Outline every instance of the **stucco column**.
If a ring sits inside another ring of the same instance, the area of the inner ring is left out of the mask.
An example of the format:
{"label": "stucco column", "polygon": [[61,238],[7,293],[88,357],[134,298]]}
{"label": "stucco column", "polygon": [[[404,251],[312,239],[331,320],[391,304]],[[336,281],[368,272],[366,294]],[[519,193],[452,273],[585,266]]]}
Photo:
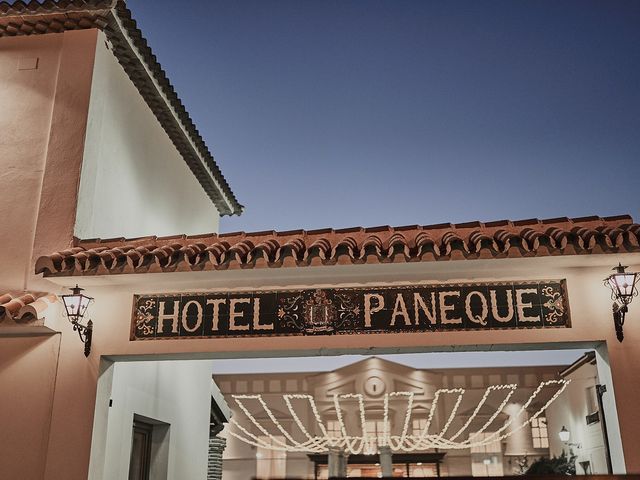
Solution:
{"label": "stucco column", "polygon": [[379,459],[381,468],[381,472],[383,477],[393,477],[393,469],[392,452],[390,446],[380,446],[379,449]]}
{"label": "stucco column", "polygon": [[508,415],[511,422],[507,430],[510,435],[506,441],[506,448],[505,455],[512,456],[524,456],[534,454],[533,443],[530,424],[526,424],[524,428],[519,427],[529,420],[529,415],[527,411],[522,411],[522,403],[509,403],[504,407],[503,412]]}
{"label": "stucco column", "polygon": [[337,448],[331,448],[328,453],[328,474],[329,478],[336,477],[342,478],[346,478],[347,474],[347,459],[348,457],[345,452]]}
{"label": "stucco column", "polygon": [[637,365],[640,365],[640,350],[628,347],[640,343],[640,328],[630,328],[625,323],[625,337],[622,343],[612,338],[607,344],[601,344],[596,350],[596,354],[599,383],[606,386],[607,390],[602,397],[603,414],[606,420],[609,448],[612,464],[613,474],[631,473],[635,474],[640,473],[640,456],[636,454],[640,449],[640,437],[638,433],[640,426],[640,421],[637,414],[637,401],[640,396],[640,384],[637,380]]}

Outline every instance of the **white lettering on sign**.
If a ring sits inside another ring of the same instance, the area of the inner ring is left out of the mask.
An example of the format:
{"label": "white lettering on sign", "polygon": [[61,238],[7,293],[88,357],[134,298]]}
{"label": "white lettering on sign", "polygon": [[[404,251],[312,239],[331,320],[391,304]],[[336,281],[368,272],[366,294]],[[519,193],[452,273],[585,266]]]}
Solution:
{"label": "white lettering on sign", "polygon": [[245,325],[238,325],[237,320],[243,318],[244,312],[236,310],[236,306],[242,304],[247,304],[251,302],[251,298],[234,298],[230,300],[229,315],[229,330],[249,330],[250,327],[248,323]]}
{"label": "white lettering on sign", "polygon": [[220,305],[226,304],[226,298],[220,299],[208,299],[206,302],[207,305],[213,305],[213,312],[212,331],[218,331],[219,329]]}
{"label": "white lettering on sign", "polygon": [[518,314],[518,322],[542,322],[539,313],[533,316],[529,316],[525,314],[525,307],[530,309],[533,307],[533,303],[523,301],[523,294],[537,294],[537,289],[516,289],[516,302]]}
{"label": "white lettering on sign", "polygon": [[[384,307],[384,299],[382,295],[378,294],[364,294],[364,324],[365,328],[371,328],[371,314],[381,311]],[[377,306],[372,308],[371,300],[377,299]]]}
{"label": "white lettering on sign", "polygon": [[430,303],[431,307],[431,310],[428,309],[424,299],[419,293],[415,292],[414,295],[414,305],[415,325],[419,325],[419,310],[422,310],[427,318],[430,324],[435,325],[436,323],[436,305],[435,292],[431,292],[431,299]]}
{"label": "white lettering on sign", "polygon": [[448,297],[449,298],[456,298],[460,296],[460,290],[454,291],[443,291],[439,292],[439,300],[441,320],[442,324],[462,324],[462,317],[448,317],[448,312],[455,310],[455,305],[447,305],[446,301]]}
{"label": "white lettering on sign", "polygon": [[[196,332],[202,324],[203,315],[203,311],[202,306],[199,301],[194,300],[190,300],[184,305],[181,318],[182,324],[182,329],[190,333]],[[197,315],[195,324],[192,328],[188,324],[188,311],[190,306],[192,306],[193,304],[196,308]]]}
{"label": "white lettering on sign", "polygon": [[[487,325],[488,308],[487,301],[485,297],[481,292],[477,291],[470,291],[465,300],[465,312],[470,321],[484,326]],[[477,296],[480,300],[482,310],[480,315],[474,315],[472,311],[471,304],[473,296]]]}
{"label": "white lettering on sign", "polygon": [[390,325],[395,327],[396,322],[396,318],[399,316],[403,317],[403,321],[405,325],[411,325],[411,320],[409,317],[404,299],[401,293],[397,293],[396,299]]}
{"label": "white lettering on sign", "polygon": [[254,298],[253,315],[253,330],[274,330],[274,323],[264,324],[260,324],[260,298],[256,297]]}
{"label": "white lettering on sign", "polygon": [[165,320],[172,320],[172,326],[171,333],[178,333],[179,306],[180,301],[176,300],[173,303],[173,313],[167,314],[165,310],[165,301],[159,301],[158,324],[158,332],[163,334]]}
{"label": "white lettering on sign", "polygon": [[498,306],[497,295],[495,290],[490,290],[490,297],[492,314],[495,319],[499,322],[503,323],[507,323],[512,320],[514,315],[513,297],[511,289],[506,291],[507,312],[507,316],[501,316],[499,312]]}

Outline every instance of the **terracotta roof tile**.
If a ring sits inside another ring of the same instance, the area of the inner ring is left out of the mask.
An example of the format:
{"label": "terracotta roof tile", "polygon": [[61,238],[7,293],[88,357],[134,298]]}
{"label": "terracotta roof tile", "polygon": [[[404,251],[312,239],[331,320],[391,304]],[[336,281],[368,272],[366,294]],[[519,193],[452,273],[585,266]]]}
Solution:
{"label": "terracotta roof tile", "polygon": [[7,293],[0,295],[0,323],[3,327],[9,324],[19,324],[42,325],[44,318],[44,313],[51,304],[57,302],[57,298],[54,294],[28,293]]}
{"label": "terracotta roof tile", "polygon": [[222,215],[240,214],[242,209],[200,134],[141,32],[123,0],[54,0],[22,2],[24,1],[0,1],[0,37],[39,34],[58,33],[68,30],[97,28],[103,31],[111,44],[113,53],[156,117],[206,192]]}
{"label": "terracotta roof tile", "polygon": [[105,240],[77,240],[73,248],[38,258],[35,272],[50,276],[95,275],[126,273],[219,270],[238,268],[271,268],[345,264],[408,262],[585,254],[640,252],[640,225],[634,223],[629,216],[606,217],[586,217],[579,219],[530,220],[517,222],[505,221],[485,223],[475,222],[404,227],[386,227],[284,231],[240,232],[220,234]]}

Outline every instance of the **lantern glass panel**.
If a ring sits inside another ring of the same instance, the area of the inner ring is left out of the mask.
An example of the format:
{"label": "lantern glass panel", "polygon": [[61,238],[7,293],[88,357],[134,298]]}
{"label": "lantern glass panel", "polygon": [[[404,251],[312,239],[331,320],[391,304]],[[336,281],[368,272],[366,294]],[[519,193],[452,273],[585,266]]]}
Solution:
{"label": "lantern glass panel", "polygon": [[632,296],[633,292],[635,278],[635,274],[630,274],[624,273],[626,274],[622,274],[616,275],[616,281],[620,295],[625,297]]}
{"label": "lantern glass panel", "polygon": [[81,306],[81,298],[80,300],[81,295],[64,295],[63,298],[64,305],[68,316],[73,318],[78,316]]}
{"label": "lantern glass panel", "polygon": [[80,303],[78,311],[80,316],[84,316],[89,304],[92,299],[91,298],[84,295],[80,295]]}
{"label": "lantern glass panel", "polygon": [[609,277],[608,283],[613,292],[615,297],[621,302],[625,304],[629,303],[634,294],[635,288],[635,284],[637,280],[637,274],[633,273],[617,273]]}

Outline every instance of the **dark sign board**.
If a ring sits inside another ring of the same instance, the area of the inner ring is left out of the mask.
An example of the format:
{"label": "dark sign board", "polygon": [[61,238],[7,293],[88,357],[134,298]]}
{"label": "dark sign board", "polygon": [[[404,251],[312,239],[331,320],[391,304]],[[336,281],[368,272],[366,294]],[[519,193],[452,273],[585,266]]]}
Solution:
{"label": "dark sign board", "polygon": [[333,335],[371,333],[426,332],[460,330],[486,330],[569,327],[570,322],[566,283],[562,281],[546,281],[448,284],[355,288],[331,288],[298,290],[144,295],[134,296],[131,340],[143,339],[295,335]]}

